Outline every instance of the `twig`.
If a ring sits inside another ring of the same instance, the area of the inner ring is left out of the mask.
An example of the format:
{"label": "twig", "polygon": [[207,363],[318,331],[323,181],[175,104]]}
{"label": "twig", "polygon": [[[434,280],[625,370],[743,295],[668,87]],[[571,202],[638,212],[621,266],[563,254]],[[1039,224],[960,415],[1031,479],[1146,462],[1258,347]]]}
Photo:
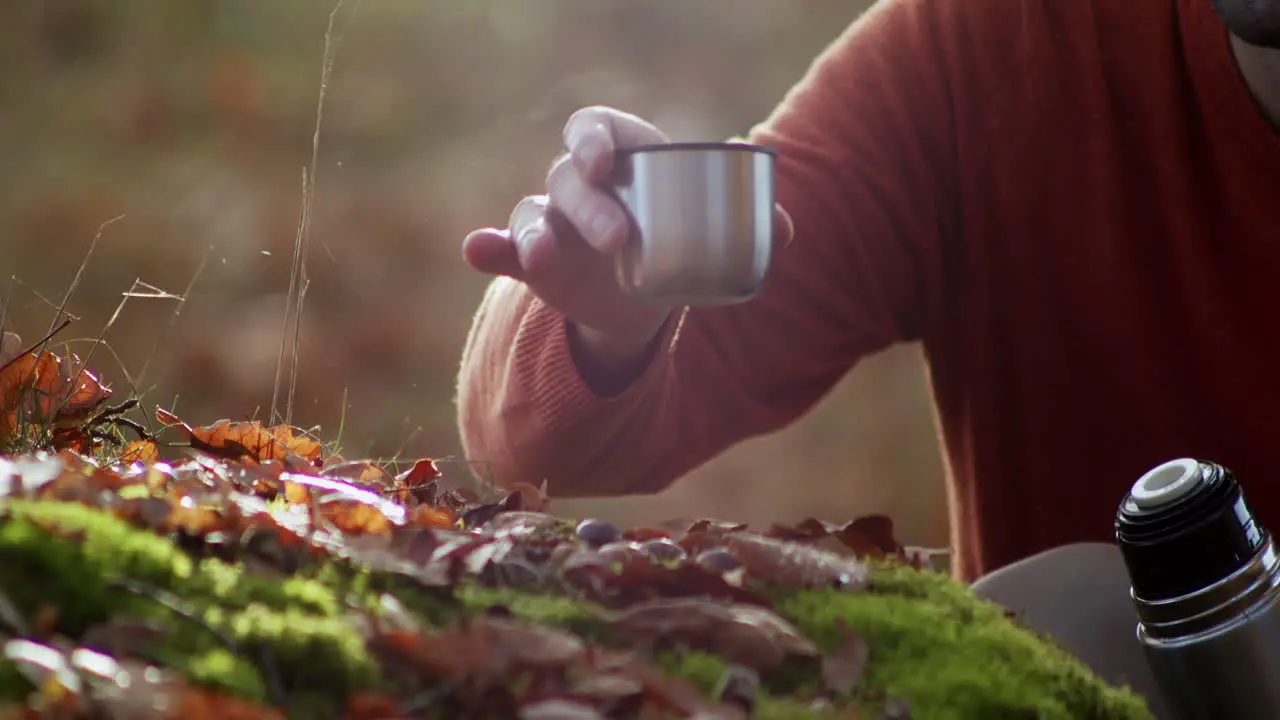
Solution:
{"label": "twig", "polygon": [[[30,350],[17,356],[21,357],[26,354],[34,352],[37,358],[46,350],[47,344],[53,337],[71,322],[69,315],[66,311],[66,307],[77,288],[87,268],[91,257],[106,228],[125,217],[120,215],[101,224],[90,242],[89,247],[66,292],[58,305],[48,333],[43,340]],[[20,418],[19,434],[24,433],[25,418]],[[18,358],[14,358],[0,368],[1,371]]]}
{"label": "twig", "polygon": [[345,429],[346,414],[348,402],[348,387],[344,385],[340,410],[339,423],[336,437],[333,443],[332,454],[341,454],[342,442],[343,436]]}
{"label": "twig", "polygon": [[302,286],[298,294],[294,324],[294,336],[291,357],[290,377],[284,421],[286,425],[292,425],[292,415],[298,376],[301,321],[306,293],[311,281],[306,275],[305,261],[302,273]]}
{"label": "twig", "polygon": [[53,329],[63,317],[67,304],[78,287],[92,255],[106,228],[125,217],[123,214],[101,224],[91,241],[88,249],[73,279],[57,309],[55,316],[50,325],[51,337]]}
{"label": "twig", "polygon": [[[395,458],[399,458],[402,456],[405,449],[413,438],[417,436],[422,430],[422,426],[417,426],[404,438],[396,450],[393,456]],[[396,465],[398,470],[398,459]]]}
{"label": "twig", "polygon": [[302,234],[305,223],[307,208],[307,173],[305,167],[302,173],[302,202],[290,271],[290,278],[286,298],[286,302],[274,383],[271,409],[268,419],[268,423],[274,423],[281,419],[277,411],[283,369],[290,323],[293,317],[292,306],[297,283],[297,277],[301,264],[299,256],[302,246]]}
{"label": "twig", "polygon": [[[32,286],[16,276],[10,276],[10,287],[18,286],[25,290],[35,297],[41,304],[51,309],[57,310],[60,303],[47,297]],[[64,309],[63,314],[77,321],[82,318]]]}
{"label": "twig", "polygon": [[132,409],[138,405],[138,400],[134,399],[130,399],[116,406],[110,406],[105,408],[92,418],[89,423],[97,423],[122,414]]}
{"label": "twig", "polygon": [[202,274],[206,266],[208,257],[215,246],[210,245],[205,250],[195,271],[190,279],[170,317],[169,323],[157,338],[149,355],[138,375],[139,384],[146,375],[160,347],[162,342],[175,327],[186,302],[190,297],[196,283]]}
{"label": "twig", "polygon": [[139,399],[145,393],[140,391],[140,386],[136,379],[131,375],[119,354],[109,342],[95,337],[82,337],[80,338],[71,338],[64,341],[64,346],[69,346],[74,343],[85,343],[98,345],[105,349],[111,355],[129,387],[130,392]]}
{"label": "twig", "polygon": [[39,350],[50,340],[69,325],[71,324],[72,318],[65,318],[61,324],[54,328],[40,340],[0,366],[0,374],[22,357],[35,353]]}
{"label": "twig", "polygon": [[307,169],[302,169],[302,208],[298,212],[298,230],[293,242],[293,259],[289,265],[289,290],[284,293],[284,323],[280,329],[280,352],[275,357],[275,385],[271,390],[271,413],[268,417],[268,423],[275,423],[280,417],[276,410],[280,400],[280,376],[284,371],[284,348],[288,347],[289,321],[293,319],[293,294],[297,289],[298,277],[298,269],[302,265],[297,253],[302,251],[302,227],[306,224],[307,202]]}
{"label": "twig", "polygon": [[[75,377],[71,378],[71,388],[77,387],[93,356],[99,346],[105,345],[104,337],[118,319],[129,300],[136,298],[157,299],[175,299],[182,301],[182,297],[174,295],[136,277],[129,290],[122,294],[122,299],[111,316],[102,328],[90,347],[85,357],[79,364]],[[63,410],[70,401],[73,395],[74,391],[64,397],[54,414],[54,417]],[[136,390],[136,384],[129,378],[131,389]],[[129,374],[125,371],[126,379]]]}
{"label": "twig", "polygon": [[139,423],[121,416],[139,405],[139,399],[133,398],[115,406],[107,407],[91,418],[84,426],[91,428],[98,425],[107,424],[126,427],[134,431],[138,436],[140,440],[150,440],[154,441],[154,437]]}

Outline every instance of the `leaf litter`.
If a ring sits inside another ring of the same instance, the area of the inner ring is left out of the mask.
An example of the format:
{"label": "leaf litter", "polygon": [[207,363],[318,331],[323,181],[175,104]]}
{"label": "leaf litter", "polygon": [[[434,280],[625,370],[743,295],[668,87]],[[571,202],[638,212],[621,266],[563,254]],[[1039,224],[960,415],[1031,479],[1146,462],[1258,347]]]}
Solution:
{"label": "leaf litter", "polygon": [[[0,437],[14,438],[23,416],[61,431],[42,436],[37,450],[0,457],[0,529],[11,520],[15,503],[56,502],[86,506],[167,539],[193,557],[243,563],[253,573],[282,579],[327,565],[399,580],[431,597],[467,586],[524,588],[585,603],[601,635],[530,624],[496,602],[484,612],[432,626],[389,591],[378,595],[375,608],[351,606],[345,612],[384,678],[376,691],[349,692],[340,715],[350,720],[431,717],[602,718],[750,718],[761,681],[796,659],[818,662],[823,694],[846,697],[856,689],[870,651],[851,628],[841,625],[841,647],[827,655],[772,608],[771,596],[780,591],[819,588],[858,592],[868,583],[867,557],[894,558],[920,566],[923,558],[896,543],[887,517],[864,518],[839,527],[813,520],[756,532],[744,525],[707,518],[627,529],[594,518],[576,522],[549,515],[546,488],[522,484],[495,498],[444,486],[437,462],[424,458],[397,475],[370,461],[326,455],[322,443],[287,426],[224,419],[207,426],[191,426],[169,410],[156,409],[156,420],[185,440],[176,458],[162,459],[161,443],[132,423],[138,438],[124,441],[113,413],[102,410],[112,393],[75,360],[27,353],[10,359],[0,374]],[[5,594],[6,582],[22,582],[0,571],[0,643],[4,657],[33,687],[18,717],[115,718],[225,717],[255,720],[290,716],[289,698],[269,657],[257,657],[268,685],[264,699],[253,700],[196,682],[160,659],[166,625],[125,615],[109,617],[70,638],[62,632],[57,607],[46,606],[44,619],[26,617]],[[704,653],[721,658],[729,668],[711,697],[688,679],[663,673],[656,658],[664,651]],[[141,579],[117,578],[115,588],[151,599],[216,634],[235,653],[253,654]],[[41,531],[71,540],[82,539],[53,522],[42,522]],[[102,459],[114,442],[115,460]]]}

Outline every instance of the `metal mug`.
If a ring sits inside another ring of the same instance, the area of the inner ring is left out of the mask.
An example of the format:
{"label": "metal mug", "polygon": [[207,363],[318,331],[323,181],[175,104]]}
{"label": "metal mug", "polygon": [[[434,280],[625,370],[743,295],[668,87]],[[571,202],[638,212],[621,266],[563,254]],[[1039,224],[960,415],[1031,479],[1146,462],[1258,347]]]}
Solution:
{"label": "metal mug", "polygon": [[696,142],[650,145],[617,150],[609,187],[628,213],[632,231],[616,258],[617,281],[624,292],[654,304],[674,307],[727,305],[743,302],[757,295],[766,279],[774,244],[774,181],[775,151],[767,147],[743,143]]}

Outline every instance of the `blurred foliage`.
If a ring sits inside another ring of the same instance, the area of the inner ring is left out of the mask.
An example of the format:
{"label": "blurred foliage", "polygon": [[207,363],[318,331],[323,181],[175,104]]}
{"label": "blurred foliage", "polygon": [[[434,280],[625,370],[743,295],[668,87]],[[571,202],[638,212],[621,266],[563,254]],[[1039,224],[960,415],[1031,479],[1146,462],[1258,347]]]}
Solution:
{"label": "blurred foliage", "polygon": [[[459,350],[486,280],[460,262],[459,241],[473,227],[502,223],[520,195],[541,190],[544,171],[559,148],[563,119],[583,104],[608,103],[649,117],[678,139],[715,139],[744,131],[766,114],[822,48],[864,9],[864,3],[835,0],[351,0],[338,19],[334,63],[324,107],[294,421],[334,437],[342,418],[344,452],[350,455],[445,455],[459,452],[452,401]],[[0,266],[9,277],[6,325],[34,341],[45,331],[102,222],[124,215],[104,232],[66,309],[79,319],[60,339],[97,337],[136,278],[187,299],[176,316],[174,300],[132,298],[104,338],[119,360],[102,351],[94,362],[123,395],[134,382],[148,405],[172,405],[190,419],[264,417],[270,407],[301,194],[301,172],[310,159],[326,26],[332,5],[308,0],[19,0],[8,5],[0,36]],[[780,436],[746,443],[657,498],[572,502],[566,512],[598,512],[633,520],[652,515],[719,514],[760,522],[812,514],[842,518],[877,510],[894,513],[908,542],[946,542],[946,520],[936,443],[918,351],[907,348],[866,363],[813,416]]]}

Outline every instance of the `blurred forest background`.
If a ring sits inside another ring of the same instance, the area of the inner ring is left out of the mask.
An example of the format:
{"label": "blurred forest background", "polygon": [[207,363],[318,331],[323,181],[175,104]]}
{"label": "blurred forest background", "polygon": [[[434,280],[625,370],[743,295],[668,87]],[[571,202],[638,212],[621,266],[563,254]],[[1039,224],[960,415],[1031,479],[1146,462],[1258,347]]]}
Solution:
{"label": "blurred forest background", "polygon": [[[764,117],[820,50],[865,9],[864,0],[349,0],[338,21],[317,169],[294,423],[335,438],[341,418],[344,456],[442,456],[460,453],[452,397],[460,348],[486,281],[460,261],[459,242],[474,227],[503,223],[517,198],[540,190],[568,114],[586,104],[607,103],[652,119],[677,139],[718,139],[744,131]],[[113,352],[95,351],[93,364],[124,399],[136,381],[149,413],[157,403],[200,425],[221,418],[266,417],[271,401],[301,195],[301,171],[309,162],[330,3],[313,0],[20,0],[8,4],[0,33],[0,263],[10,287],[5,325],[33,342],[46,331],[100,224],[124,215],[106,229],[66,310],[79,318],[59,339],[96,338],[136,279],[187,299],[177,316],[172,299],[132,299],[104,337]],[[866,361],[810,416],[785,433],[743,444],[655,497],[557,502],[555,512],[635,521],[708,514],[763,523],[815,516],[834,521],[876,511],[893,515],[904,542],[941,545],[948,541],[945,494],[926,380],[918,349],[907,346]],[[72,345],[83,357],[88,341]]]}

